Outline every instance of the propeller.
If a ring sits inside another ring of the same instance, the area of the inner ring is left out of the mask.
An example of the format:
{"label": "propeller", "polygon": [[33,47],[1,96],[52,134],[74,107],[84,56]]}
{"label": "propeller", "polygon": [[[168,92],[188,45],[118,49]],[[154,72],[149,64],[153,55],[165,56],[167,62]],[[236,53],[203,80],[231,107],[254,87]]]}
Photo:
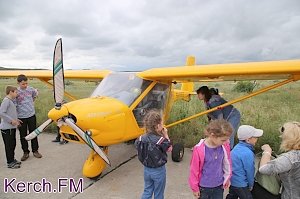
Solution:
{"label": "propeller", "polygon": [[[60,38],[56,43],[54,51],[53,64],[53,83],[54,91],[55,109],[57,110],[61,110],[63,102],[64,92],[65,87],[64,84],[64,77],[63,62],[62,43],[62,39]],[[95,142],[90,136],[89,134],[84,132],[80,127],[76,125],[73,119],[68,116],[70,115],[66,115],[61,118],[58,120],[62,119],[65,123],[67,125],[93,150],[110,166],[110,162],[108,158],[104,152]],[[30,140],[36,137],[48,126],[54,121],[51,119],[49,119],[41,125],[36,129],[24,138],[27,140]]]}
{"label": "propeller", "polygon": [[54,121],[50,119],[49,119],[42,124],[36,129],[31,133],[26,136],[25,139],[27,140],[31,140],[38,136],[40,133],[44,131],[44,129],[45,129]]}
{"label": "propeller", "polygon": [[85,143],[99,155],[108,165],[111,165],[109,160],[105,153],[103,151],[95,142],[92,138],[79,127],[74,123],[73,119],[69,118],[64,118],[65,123],[74,130],[81,139],[85,141]]}
{"label": "propeller", "polygon": [[60,109],[63,102],[64,92],[65,89],[64,84],[64,77],[63,62],[62,43],[62,39],[60,38],[56,43],[54,51],[53,64],[53,77],[54,93],[55,109]]}

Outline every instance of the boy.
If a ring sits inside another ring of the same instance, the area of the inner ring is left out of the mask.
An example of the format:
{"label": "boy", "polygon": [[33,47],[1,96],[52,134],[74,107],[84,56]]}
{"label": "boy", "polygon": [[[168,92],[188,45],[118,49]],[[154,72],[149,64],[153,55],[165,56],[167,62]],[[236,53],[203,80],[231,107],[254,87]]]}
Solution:
{"label": "boy", "polygon": [[[18,117],[22,122],[20,128],[19,126],[20,135],[20,139],[22,147],[22,149],[24,153],[23,158],[22,156],[21,161],[24,161],[28,159],[29,155],[28,145],[28,141],[24,138],[27,136],[27,131],[28,129],[29,133],[35,130],[36,128],[36,118],[35,114],[34,101],[38,95],[37,90],[33,88],[28,86],[28,80],[26,76],[22,74],[17,77],[18,86],[19,84],[18,90],[18,94],[16,100]],[[31,144],[32,150],[34,157],[39,158],[43,157],[42,156],[38,151],[39,146],[37,137],[31,140]]]}
{"label": "boy", "polygon": [[15,152],[16,142],[16,129],[18,125],[20,125],[21,120],[20,122],[17,117],[17,113],[15,105],[13,102],[17,95],[17,88],[12,86],[7,86],[6,89],[6,95],[7,95],[3,100],[0,107],[0,114],[1,120],[0,127],[3,140],[5,146],[5,150],[7,162],[7,167],[13,169],[15,169],[20,168],[21,162],[17,161],[14,156],[15,155],[14,150]]}
{"label": "boy", "polygon": [[259,137],[263,136],[263,130],[254,128],[254,127],[247,125],[243,125],[239,127],[237,132],[237,136],[240,142],[235,146],[231,152],[232,164],[232,172],[231,185],[229,190],[229,194],[227,195],[226,199],[238,199],[236,198],[245,199],[252,199],[251,191],[253,187],[254,183],[255,166],[255,162],[254,147]]}

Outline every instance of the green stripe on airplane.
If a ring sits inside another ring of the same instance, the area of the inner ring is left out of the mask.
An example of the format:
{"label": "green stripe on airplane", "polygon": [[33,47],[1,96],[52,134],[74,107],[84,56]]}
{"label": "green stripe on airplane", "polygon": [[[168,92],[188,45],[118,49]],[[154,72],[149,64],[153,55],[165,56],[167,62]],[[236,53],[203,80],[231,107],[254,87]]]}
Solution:
{"label": "green stripe on airplane", "polygon": [[40,129],[37,129],[33,131],[36,133],[34,134],[38,135],[42,132],[38,130]]}
{"label": "green stripe on airplane", "polygon": [[86,134],[85,133],[85,137],[88,145],[93,149],[94,149],[94,148],[91,141],[90,137]]}
{"label": "green stripe on airplane", "polygon": [[62,68],[62,60],[61,60],[55,65],[54,70],[54,75],[56,75]]}

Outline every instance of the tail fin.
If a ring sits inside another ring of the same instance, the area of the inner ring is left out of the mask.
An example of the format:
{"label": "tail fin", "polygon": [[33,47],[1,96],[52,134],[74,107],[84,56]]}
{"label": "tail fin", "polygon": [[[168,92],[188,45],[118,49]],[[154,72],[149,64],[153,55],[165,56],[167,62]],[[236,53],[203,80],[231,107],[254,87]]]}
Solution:
{"label": "tail fin", "polygon": [[[181,89],[182,91],[193,92],[194,90],[194,83],[192,82],[188,82],[186,83],[182,83]],[[188,56],[186,61],[186,65],[187,67],[190,66],[194,66],[195,64],[195,57],[193,56]]]}
{"label": "tail fin", "polygon": [[[187,83],[182,83],[181,88],[180,90],[174,89],[173,91],[174,97],[174,101],[179,100],[181,100],[190,101],[190,97],[195,94],[194,89],[194,83],[192,82],[185,82]],[[193,56],[188,56],[186,62],[186,67],[190,67],[195,65],[195,57]]]}

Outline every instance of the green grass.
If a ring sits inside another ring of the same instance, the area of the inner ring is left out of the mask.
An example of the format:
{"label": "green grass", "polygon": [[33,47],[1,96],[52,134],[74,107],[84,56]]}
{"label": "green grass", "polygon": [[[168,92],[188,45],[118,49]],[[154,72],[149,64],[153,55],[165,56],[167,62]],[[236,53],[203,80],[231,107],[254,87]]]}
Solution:
{"label": "green grass", "polygon": [[[264,130],[264,134],[262,138],[259,139],[256,149],[258,150],[262,144],[268,143],[276,151],[278,152],[280,141],[278,128],[284,123],[288,121],[300,121],[300,107],[298,104],[300,97],[300,83],[296,82],[284,86],[235,104],[235,107],[240,110],[242,117],[241,124],[248,124]],[[196,144],[203,135],[203,130],[207,124],[207,120],[206,116],[202,116],[170,128],[169,131],[170,136],[173,142],[184,142],[185,146],[190,147]],[[29,80],[29,85],[38,89],[39,91],[39,96],[35,103],[37,119],[38,124],[40,124],[46,120],[48,112],[53,107],[54,103],[52,89],[47,86],[38,80]],[[196,96],[193,96],[190,102],[178,101],[173,106],[168,123],[187,117],[204,110],[204,106],[203,102],[198,100]],[[73,81],[66,86],[66,91],[78,98],[88,97],[96,86],[94,82]],[[220,82],[218,83],[206,83],[210,87],[217,87],[225,99],[229,100],[246,94],[233,91],[233,89],[236,84],[235,82]],[[5,94],[4,90],[6,85],[16,85],[16,79],[0,79],[0,96],[1,102]],[[273,84],[279,81],[258,81],[259,88],[254,88],[256,90],[267,85]],[[56,128],[53,124],[48,130],[56,132]],[[201,84],[197,84],[194,88],[198,88]]]}
{"label": "green grass", "polygon": [[[257,152],[263,144],[268,143],[275,151],[279,151],[280,139],[278,130],[282,124],[288,121],[300,121],[300,106],[298,105],[300,97],[300,82],[295,82],[267,92],[238,103],[234,105],[240,111],[242,116],[241,120],[241,124],[247,124],[264,130],[264,135],[259,140],[256,146]],[[203,130],[207,124],[207,120],[206,116],[203,116],[190,121],[176,126],[169,129],[170,135],[173,141],[184,141],[185,145],[190,147],[196,144],[200,138],[203,138]],[[168,123],[170,123],[183,118],[194,114],[204,110],[204,106],[203,102],[198,100],[195,95],[190,102],[176,102],[172,109]],[[236,97],[246,95],[246,93],[238,93],[233,90],[235,83],[233,82],[226,82],[222,83],[211,83],[205,84],[211,87],[215,87],[219,88],[219,92],[224,93],[223,97],[228,100],[238,98]],[[259,86],[260,88],[275,83],[275,81],[259,81]],[[201,85],[197,84],[195,89]],[[259,88],[255,88],[255,92]]]}

